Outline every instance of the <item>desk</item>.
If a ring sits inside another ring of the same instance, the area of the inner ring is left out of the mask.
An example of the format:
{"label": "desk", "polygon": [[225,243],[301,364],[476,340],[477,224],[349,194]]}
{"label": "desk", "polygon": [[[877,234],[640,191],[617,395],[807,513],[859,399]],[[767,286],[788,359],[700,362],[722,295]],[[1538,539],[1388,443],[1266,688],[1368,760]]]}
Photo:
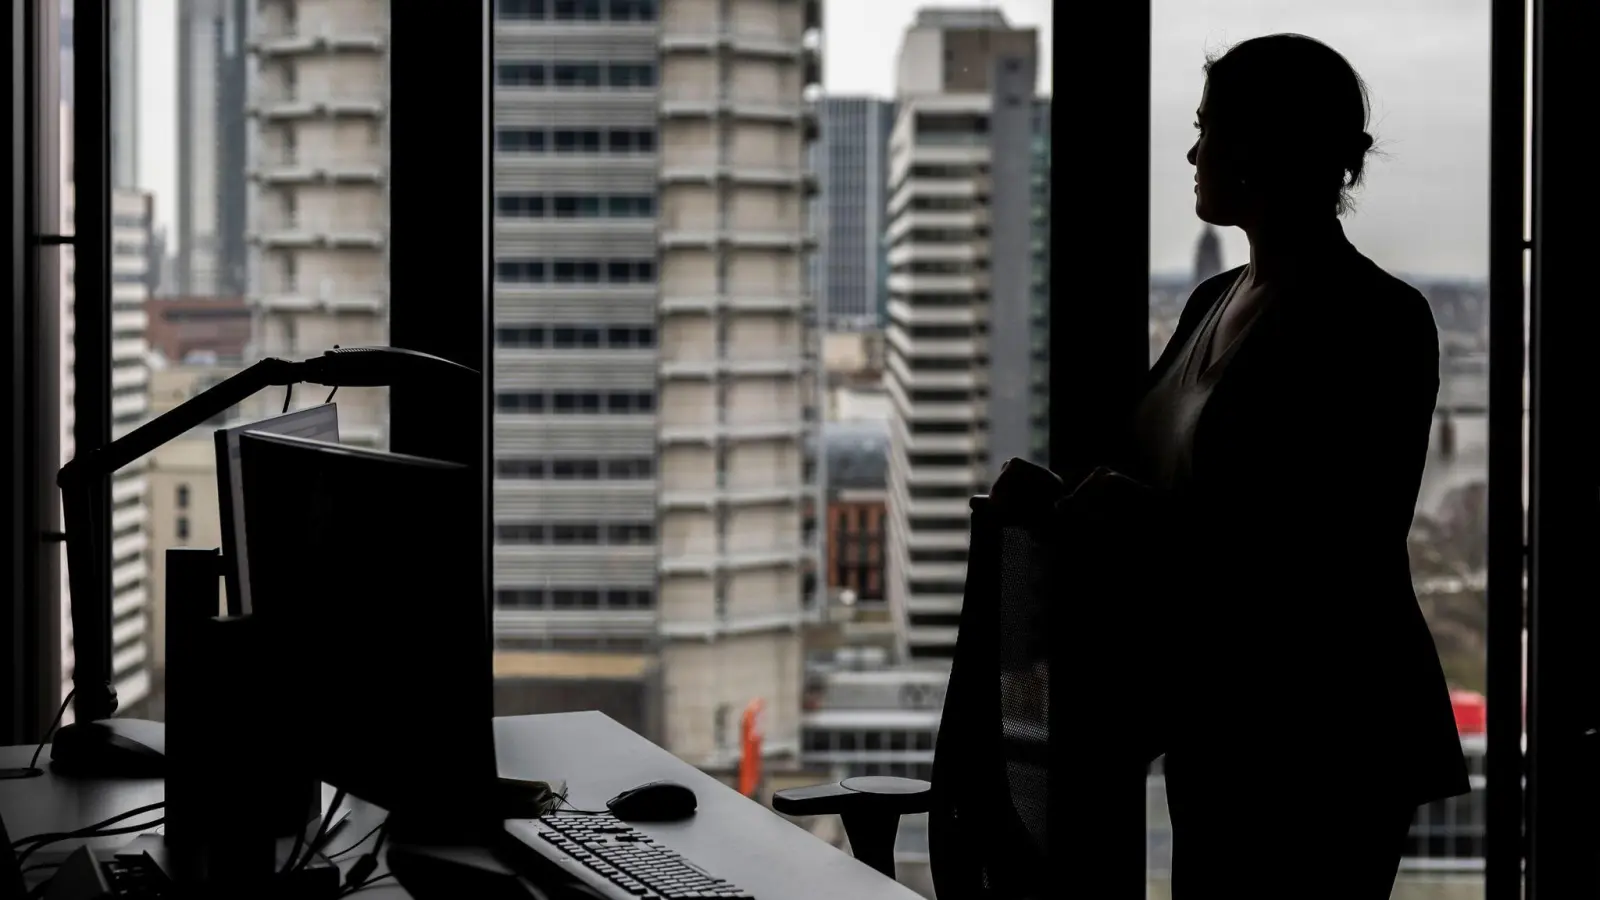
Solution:
{"label": "desk", "polygon": [[[762,900],[812,900],[821,896],[859,900],[921,900],[918,894],[892,881],[600,713],[580,712],[494,719],[499,773],[514,778],[566,781],[573,806],[594,810],[620,791],[654,780],[673,780],[691,787],[699,798],[699,813],[681,823],[645,823],[634,826],[711,872],[743,886]],[[46,775],[36,779],[0,782],[0,808],[13,839],[91,824],[131,808],[159,801],[164,793],[160,780],[75,781]],[[331,850],[342,850],[381,819],[381,810],[356,802],[349,822],[330,843]],[[353,895],[370,900],[400,900],[411,896],[391,879]],[[0,748],[0,766],[25,765],[34,748]],[[341,869],[353,864],[359,853],[340,856]],[[119,846],[127,836],[98,840],[104,846]]]}

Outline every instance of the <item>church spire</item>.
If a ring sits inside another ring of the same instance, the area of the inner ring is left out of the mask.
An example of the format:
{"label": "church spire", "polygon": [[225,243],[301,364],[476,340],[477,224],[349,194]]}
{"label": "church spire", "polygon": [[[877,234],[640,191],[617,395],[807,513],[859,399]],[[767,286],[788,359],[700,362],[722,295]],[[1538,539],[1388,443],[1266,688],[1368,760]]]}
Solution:
{"label": "church spire", "polygon": [[1221,253],[1220,239],[1213,225],[1206,224],[1197,244],[1194,261],[1193,280],[1196,285],[1222,272],[1223,268]]}

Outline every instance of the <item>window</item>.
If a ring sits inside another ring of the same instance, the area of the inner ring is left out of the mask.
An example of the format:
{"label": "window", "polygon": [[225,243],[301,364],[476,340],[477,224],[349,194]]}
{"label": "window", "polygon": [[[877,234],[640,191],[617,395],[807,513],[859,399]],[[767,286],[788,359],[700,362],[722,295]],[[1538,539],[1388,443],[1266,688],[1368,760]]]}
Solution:
{"label": "window", "polygon": [[190,500],[190,490],[188,484],[181,484],[176,486],[175,493],[175,504],[180,509],[188,509]]}
{"label": "window", "polygon": [[559,88],[599,88],[602,82],[602,66],[597,63],[554,63],[552,67],[552,83]]}
{"label": "window", "polygon": [[550,0],[497,0],[496,10],[497,18],[507,21],[529,21],[545,19],[549,12]]}
{"label": "window", "polygon": [[496,329],[496,345],[503,348],[528,349],[624,349],[646,348],[654,346],[654,326],[593,326],[522,326]]}
{"label": "window", "polygon": [[189,540],[190,526],[188,517],[181,516],[176,519],[174,532],[176,540],[183,541]]}
{"label": "window", "polygon": [[501,63],[497,65],[497,85],[503,87],[544,87],[547,83],[548,67],[542,62],[518,62],[516,63]]}
{"label": "window", "polygon": [[610,63],[607,69],[607,80],[609,85],[615,87],[652,87],[656,84],[655,67],[650,63]]}
{"label": "window", "polygon": [[543,283],[546,279],[546,263],[542,260],[521,260],[514,259],[496,261],[496,281],[508,283]]}
{"label": "window", "polygon": [[623,154],[634,153],[647,153],[654,152],[656,144],[656,132],[652,129],[612,129],[607,132],[607,147],[610,152]]}
{"label": "window", "polygon": [[548,278],[549,283],[566,284],[592,284],[604,282],[615,284],[648,283],[654,279],[654,262],[647,260],[620,260],[564,259],[547,260],[503,259],[496,262],[496,279],[505,283],[545,283]]}
{"label": "window", "polygon": [[511,219],[556,217],[561,218],[646,218],[654,215],[654,198],[646,194],[559,194],[503,193],[496,196],[496,212],[498,217]]}
{"label": "window", "polygon": [[[973,408],[966,418],[914,417],[899,425],[938,453],[967,441],[1029,449],[1028,417],[995,415],[980,384],[994,359],[1033,359],[989,351],[996,334],[960,317],[1034,296],[1032,259],[1012,261],[1024,297],[987,297],[973,264],[966,282],[911,289],[888,271],[887,103],[863,104],[856,124],[865,139],[841,197],[790,172],[817,157],[821,129],[804,116],[770,115],[759,108],[804,108],[817,68],[799,29],[737,23],[743,0],[708,5],[705,22],[673,23],[672,29],[758,28],[784,52],[739,55],[737,71],[702,68],[703,47],[690,54],[655,35],[662,4],[642,0],[550,1],[504,30],[517,50],[496,60],[495,311],[497,536],[529,546],[496,554],[495,600],[535,629],[554,628],[553,613],[653,610],[652,616],[616,617],[573,639],[592,649],[602,633],[669,645],[692,631],[716,662],[737,668],[663,701],[659,741],[689,760],[711,759],[721,743],[715,711],[726,707],[730,732],[752,697],[777,698],[803,652],[794,624],[830,601],[825,511],[810,509],[820,479],[838,475],[812,445],[827,413],[816,393],[818,345],[812,297],[833,303],[802,229],[839,201],[861,209],[859,226],[831,242],[829,256],[863,268],[857,328],[885,309],[905,311],[859,355],[871,362],[840,405],[862,408],[882,435],[865,454],[863,490],[887,491],[890,423],[881,386],[886,370],[927,376],[902,393]],[[880,601],[892,586],[889,545],[900,524],[874,517],[851,525],[843,559],[860,598]],[[757,239],[686,248],[660,238],[666,219],[702,204]],[[734,88],[753,113],[705,115],[690,109],[639,116],[638,94],[711,98]],[[970,455],[963,460],[969,483],[953,482],[945,471],[910,485],[960,507],[989,476]],[[913,191],[918,211],[974,213],[984,198]],[[986,244],[972,227],[947,216],[928,217],[944,245]],[[937,582],[913,597],[918,616],[948,609],[961,585]],[[909,12],[873,36],[882,63],[895,57]],[[879,754],[914,753],[908,737],[871,727]],[[910,336],[911,323],[968,322],[961,336]],[[769,706],[769,734],[797,734],[796,711]],[[949,641],[923,640],[918,626],[917,661],[950,655]],[[1019,434],[1000,440],[989,433],[991,421],[1017,419]],[[735,663],[724,634],[761,649]],[[713,372],[677,361],[728,360]],[[942,534],[916,546],[954,549]],[[965,554],[953,551],[943,569],[959,568]],[[790,25],[805,27],[802,3]],[[715,191],[701,180],[710,165]]]}
{"label": "window", "polygon": [[496,149],[504,153],[538,153],[545,152],[547,145],[547,133],[544,129],[521,128],[501,128],[496,131]]}
{"label": "window", "polygon": [[619,22],[645,22],[654,21],[658,15],[658,0],[610,0],[609,6],[611,20]]}

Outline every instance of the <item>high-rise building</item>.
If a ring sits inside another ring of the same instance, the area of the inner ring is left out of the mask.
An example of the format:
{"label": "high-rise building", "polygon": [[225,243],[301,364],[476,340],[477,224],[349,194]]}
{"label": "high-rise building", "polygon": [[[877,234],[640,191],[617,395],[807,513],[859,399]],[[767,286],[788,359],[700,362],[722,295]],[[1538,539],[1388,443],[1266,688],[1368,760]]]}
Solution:
{"label": "high-rise building", "polygon": [[[151,235],[152,199],[148,193],[114,187],[111,199],[111,395],[112,439],[123,436],[146,421],[148,408],[148,371],[144,305],[147,295],[148,243]],[[112,613],[112,674],[121,710],[137,710],[150,691],[147,497],[146,460],[127,465],[112,476],[110,565]],[[60,308],[61,401],[59,438],[62,464],[75,455],[73,354],[75,280],[73,248],[64,245],[61,259]],[[72,234],[75,217],[73,184],[67,179],[73,149],[71,108],[62,107],[62,234]],[[69,690],[73,665],[70,612],[71,599],[66,568],[62,566],[60,590],[62,623],[62,692]]]}
{"label": "high-rise building", "polygon": [[1206,224],[1197,242],[1193,270],[1193,282],[1198,284],[1224,271],[1220,238],[1214,226]]}
{"label": "high-rise building", "polygon": [[802,572],[815,553],[802,522],[808,498],[806,440],[817,424],[813,292],[806,276],[815,234],[807,212],[814,181],[806,166],[807,143],[815,138],[816,118],[806,90],[820,80],[815,34],[822,26],[821,0],[666,0],[661,7],[660,235],[659,592],[668,747],[701,765],[725,766],[737,758],[738,716],[753,699],[765,702],[768,751],[793,759],[797,750],[802,658],[799,628],[806,613]]}
{"label": "high-rise building", "polygon": [[1030,455],[1044,421],[1035,351],[1040,293],[1034,282],[1036,81],[1037,32],[1013,27],[992,9],[921,10],[905,36],[898,59],[897,118],[890,144],[888,386],[892,402],[889,507],[889,603],[901,632],[900,651],[912,658],[947,659],[953,652],[964,587],[970,496],[987,488],[1004,459]]}
{"label": "high-rise building", "polygon": [[881,329],[887,302],[887,248],[883,239],[887,190],[888,144],[894,121],[894,102],[877,98],[833,96],[820,101],[821,139],[817,156],[824,231],[819,257],[823,273],[821,298],[826,326],[832,330]]}
{"label": "high-rise building", "polygon": [[179,295],[240,297],[245,294],[248,185],[247,166],[247,95],[249,6],[245,0],[179,0],[177,15],[177,167],[175,265],[163,293]]}
{"label": "high-rise building", "polygon": [[139,160],[140,78],[141,62],[140,13],[138,0],[108,0],[109,40],[109,55],[111,184],[113,188],[132,189],[140,186]]}
{"label": "high-rise building", "polygon": [[1048,97],[1035,100],[1032,127],[1032,144],[1031,263],[1030,430],[1029,459],[1044,465],[1050,458],[1049,423],[1049,378],[1050,356],[1052,159],[1051,132],[1052,103]]}
{"label": "high-rise building", "polygon": [[[657,629],[657,479],[656,414],[658,394],[658,23],[653,4],[606,4],[599,19],[557,18],[550,4],[500,1],[495,26],[495,371],[496,639],[502,651],[572,651],[640,657],[654,654]],[[623,721],[655,721],[649,710],[605,710]],[[570,695],[596,689],[588,676],[562,690]],[[654,671],[637,658],[628,670],[650,678]],[[648,697],[626,700],[629,706],[652,706]]]}
{"label": "high-rise building", "polygon": [[[304,357],[336,347],[387,343],[387,4],[386,0],[350,4],[341,0],[265,0],[250,5],[246,34],[251,59],[245,108],[248,113],[247,297],[253,309],[251,356]],[[386,440],[387,398],[382,389],[342,389],[338,395],[341,438],[350,443],[381,444]],[[307,390],[294,395],[299,407],[322,401]],[[262,397],[252,409],[268,414]]]}
{"label": "high-rise building", "polygon": [[[805,268],[812,241],[805,203],[813,184],[804,156],[815,122],[803,92],[816,76],[806,31],[820,26],[819,4],[792,0],[609,0],[584,6],[503,0],[497,5],[495,122],[496,228],[496,630],[503,670],[537,671],[543,688],[570,703],[580,684],[558,689],[550,660],[569,652],[575,676],[594,684],[597,654],[611,657],[604,697],[630,706],[620,714],[661,729],[654,737],[695,763],[717,769],[735,759],[737,715],[754,699],[766,702],[768,749],[794,752],[800,676],[801,572],[810,550],[801,531],[807,408],[812,402],[810,295]],[[638,682],[629,695],[616,672]]]}

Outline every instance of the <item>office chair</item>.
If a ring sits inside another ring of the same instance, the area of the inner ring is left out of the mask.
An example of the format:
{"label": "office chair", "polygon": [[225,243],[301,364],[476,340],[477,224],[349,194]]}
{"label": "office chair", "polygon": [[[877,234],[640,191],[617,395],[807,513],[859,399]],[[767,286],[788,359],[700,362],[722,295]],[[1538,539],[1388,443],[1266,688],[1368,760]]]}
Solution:
{"label": "office chair", "polygon": [[1001,507],[982,495],[973,498],[969,559],[957,642],[936,744],[932,782],[895,777],[863,777],[776,792],[772,805],[776,811],[790,816],[840,815],[856,858],[895,878],[894,845],[901,815],[929,812],[930,865],[936,895],[971,900],[1043,896],[1047,872],[1046,802],[1050,792],[1049,733],[1047,715],[1052,648],[1045,617],[1054,591],[1057,527],[1051,498],[1039,495]]}

